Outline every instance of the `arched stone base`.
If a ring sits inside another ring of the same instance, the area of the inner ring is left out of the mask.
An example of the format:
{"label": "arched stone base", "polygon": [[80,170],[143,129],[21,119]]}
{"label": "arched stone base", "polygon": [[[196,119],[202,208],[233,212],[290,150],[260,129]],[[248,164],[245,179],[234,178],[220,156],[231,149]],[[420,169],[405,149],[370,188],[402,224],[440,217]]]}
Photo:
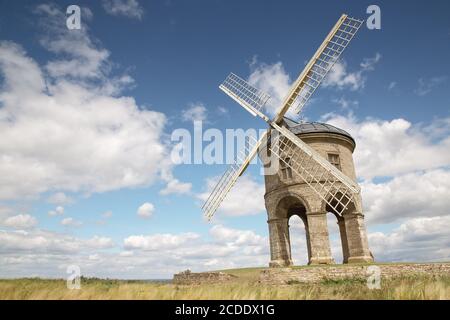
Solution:
{"label": "arched stone base", "polygon": [[[291,250],[289,223],[289,219],[294,215],[298,215],[304,223],[308,253],[308,264],[334,264],[335,262],[331,254],[328,228],[327,223],[327,211],[322,203],[301,197],[298,193],[292,190],[285,190],[266,196],[266,206],[269,218],[268,220],[270,241],[271,260],[269,264],[270,267],[287,267],[293,265]],[[349,210],[344,216],[336,215],[338,223],[342,245],[343,255],[343,263],[368,263],[373,262],[373,258],[368,248],[368,244],[364,222],[364,216],[360,213]],[[310,209],[320,209],[315,212]]]}

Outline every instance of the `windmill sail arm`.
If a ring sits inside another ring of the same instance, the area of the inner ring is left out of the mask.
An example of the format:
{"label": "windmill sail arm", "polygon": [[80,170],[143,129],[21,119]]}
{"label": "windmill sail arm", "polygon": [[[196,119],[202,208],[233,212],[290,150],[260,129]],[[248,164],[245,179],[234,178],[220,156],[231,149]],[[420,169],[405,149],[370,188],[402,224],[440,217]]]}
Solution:
{"label": "windmill sail arm", "polygon": [[348,17],[344,13],[332,29],[292,86],[289,93],[283,102],[274,120],[275,123],[280,123],[287,111],[293,106],[296,113],[300,113],[302,109],[309,100],[345,49],[361,26],[364,21]]}
{"label": "windmill sail arm", "polygon": [[254,116],[258,116],[262,118],[266,121],[270,119],[265,115],[261,111],[266,104],[269,99],[270,99],[270,95],[252,86],[247,82],[243,79],[232,73],[231,73],[219,87],[220,89],[250,113]]}
{"label": "windmill sail arm", "polygon": [[273,123],[272,125],[280,134],[288,139],[298,148],[305,154],[318,164],[325,170],[346,186],[351,192],[356,194],[360,192],[360,188],[357,183],[344,174],[328,161],[324,158],[316,151],[309,146],[294,134],[286,128]]}
{"label": "windmill sail arm", "polygon": [[267,130],[259,140],[253,139],[240,153],[219,180],[211,193],[203,205],[202,208],[204,215],[210,220],[237,181],[239,177],[243,174],[250,163],[257,154],[259,149],[267,140]]}
{"label": "windmill sail arm", "polygon": [[316,155],[314,150],[303,144],[301,140],[294,136],[289,135],[290,131],[282,127],[282,130],[275,133],[279,133],[271,135],[270,148],[271,153],[277,157],[280,162],[285,168],[289,168],[298,176],[322,199],[323,199],[334,212],[341,215],[349,206],[354,200],[360,189],[352,182],[347,181],[346,176],[335,172],[335,167],[328,163],[322,162],[320,158]]}

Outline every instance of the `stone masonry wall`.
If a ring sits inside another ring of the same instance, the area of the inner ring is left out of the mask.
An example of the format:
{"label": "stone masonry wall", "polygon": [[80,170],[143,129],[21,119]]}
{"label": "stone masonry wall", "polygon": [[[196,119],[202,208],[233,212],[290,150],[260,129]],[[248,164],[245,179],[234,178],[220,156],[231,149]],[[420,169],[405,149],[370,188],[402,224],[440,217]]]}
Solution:
{"label": "stone masonry wall", "polygon": [[211,272],[193,273],[188,270],[174,275],[173,279],[173,283],[177,284],[186,285],[198,284],[209,283],[219,283],[224,282],[235,279],[237,277],[232,275],[221,272]]}
{"label": "stone masonry wall", "polygon": [[[312,283],[328,279],[332,280],[353,279],[367,279],[369,275],[367,268],[371,265],[361,266],[344,265],[346,266],[323,266],[303,268],[276,268],[264,270],[260,273],[259,282],[269,284],[288,284],[293,282]],[[380,268],[381,274],[381,278],[389,278],[410,276],[419,275],[443,275],[450,276],[450,263],[431,263],[429,264],[409,264],[387,265],[376,265]]]}

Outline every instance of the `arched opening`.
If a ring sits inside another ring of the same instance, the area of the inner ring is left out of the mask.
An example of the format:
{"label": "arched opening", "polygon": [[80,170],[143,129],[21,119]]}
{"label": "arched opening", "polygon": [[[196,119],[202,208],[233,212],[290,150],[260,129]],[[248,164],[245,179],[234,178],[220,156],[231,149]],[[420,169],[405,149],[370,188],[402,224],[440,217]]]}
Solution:
{"label": "arched opening", "polygon": [[307,216],[306,215],[307,210],[306,207],[300,199],[294,196],[287,196],[279,202],[277,210],[281,215],[287,218],[288,228],[288,246],[289,258],[294,264],[307,264],[310,259],[310,244],[309,240]]}
{"label": "arched opening", "polygon": [[[327,218],[330,243],[330,247],[333,257],[336,262],[348,263],[348,257],[349,253],[348,244],[348,237],[347,233],[344,219],[343,215],[354,210],[354,204],[350,203],[344,211],[342,215],[336,212],[336,210],[332,208],[337,206],[341,210],[340,205],[336,206],[336,204],[332,202],[332,203],[333,207],[327,204],[326,203],[325,209],[327,213]],[[336,197],[340,198],[342,196],[338,193]]]}
{"label": "arched opening", "polygon": [[[336,263],[346,263],[344,256],[344,242],[346,243],[347,239],[345,233],[345,228],[341,229],[343,227],[343,218],[337,214],[333,212],[332,209],[327,207],[327,222],[331,253],[333,258]],[[344,234],[341,233],[344,232]]]}

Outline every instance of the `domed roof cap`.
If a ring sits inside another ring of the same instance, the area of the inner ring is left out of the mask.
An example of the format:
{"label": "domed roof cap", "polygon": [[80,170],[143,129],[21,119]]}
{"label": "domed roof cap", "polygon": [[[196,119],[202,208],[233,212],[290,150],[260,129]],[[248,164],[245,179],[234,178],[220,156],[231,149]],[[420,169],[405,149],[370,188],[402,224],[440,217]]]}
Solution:
{"label": "domed roof cap", "polygon": [[284,125],[293,133],[297,135],[301,134],[314,133],[332,133],[344,136],[349,138],[355,143],[354,138],[346,131],[329,124],[318,122],[297,122],[288,118],[284,118]]}

